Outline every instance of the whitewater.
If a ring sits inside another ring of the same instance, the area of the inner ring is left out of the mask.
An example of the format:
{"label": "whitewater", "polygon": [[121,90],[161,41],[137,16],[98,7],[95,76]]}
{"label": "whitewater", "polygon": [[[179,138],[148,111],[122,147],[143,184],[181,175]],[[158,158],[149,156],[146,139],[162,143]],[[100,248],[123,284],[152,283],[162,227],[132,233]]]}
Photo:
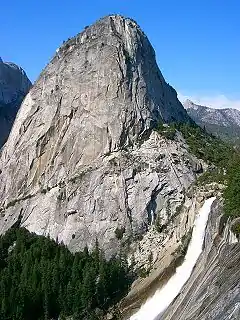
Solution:
{"label": "whitewater", "polygon": [[154,320],[161,318],[161,313],[167,308],[180,292],[182,288],[189,278],[196,263],[203,249],[203,245],[205,236],[205,232],[209,214],[211,210],[211,206],[216,197],[214,197],[207,199],[196,216],[193,229],[191,241],[190,242],[182,265],[177,268],[175,273],[169,280],[161,289],[157,290],[153,296],[143,304],[137,313],[130,317],[130,320]]}

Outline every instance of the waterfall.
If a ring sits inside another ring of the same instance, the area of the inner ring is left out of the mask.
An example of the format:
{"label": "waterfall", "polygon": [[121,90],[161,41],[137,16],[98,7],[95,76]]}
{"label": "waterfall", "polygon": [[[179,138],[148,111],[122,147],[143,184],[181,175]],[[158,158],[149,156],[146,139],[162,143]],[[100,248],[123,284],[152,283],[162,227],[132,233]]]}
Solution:
{"label": "waterfall", "polygon": [[137,313],[130,317],[130,320],[148,320],[161,319],[161,314],[171,303],[181,291],[182,288],[189,278],[196,263],[202,251],[208,217],[211,210],[211,206],[216,197],[211,198],[207,199],[197,215],[195,219],[191,240],[186,254],[182,265],[177,268],[175,273],[163,287],[159,290],[157,290],[153,296],[147,300],[145,304],[143,304]]}

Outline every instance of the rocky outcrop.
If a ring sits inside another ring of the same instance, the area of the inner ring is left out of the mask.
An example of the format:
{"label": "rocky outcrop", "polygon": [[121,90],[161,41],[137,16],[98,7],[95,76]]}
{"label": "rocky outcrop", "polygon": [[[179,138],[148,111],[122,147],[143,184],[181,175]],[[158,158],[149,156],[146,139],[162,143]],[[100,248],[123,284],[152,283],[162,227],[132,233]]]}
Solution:
{"label": "rocky outcrop", "polygon": [[15,118],[22,101],[28,92],[31,86],[31,83],[23,69],[12,63],[3,62],[0,57],[0,149],[6,141],[11,129]]}
{"label": "rocky outcrop", "polygon": [[183,104],[187,111],[190,117],[199,125],[203,128],[205,128],[208,132],[213,134],[228,142],[234,143],[239,146],[240,144],[240,110],[230,108],[218,109],[211,108],[195,104],[191,100],[186,100]]}
{"label": "rocky outcrop", "polygon": [[210,217],[206,233],[204,250],[190,278],[184,287],[181,293],[159,319],[170,320],[190,320],[194,319],[203,320],[236,320],[240,318],[240,285],[239,281],[240,275],[239,267],[240,261],[240,244],[230,230],[230,224],[222,214],[222,204],[218,200],[213,208]]}
{"label": "rocky outcrop", "polygon": [[[156,280],[163,284],[172,274],[177,264],[182,258],[190,237],[195,215],[204,198],[220,190],[210,190],[206,193],[191,193],[189,187],[206,166],[191,154],[181,134],[177,133],[173,140],[168,140],[153,129],[159,121],[166,123],[173,121],[190,122],[191,120],[177,98],[175,90],[166,83],[156,64],[154,51],[147,38],[134,21],[116,15],[103,18],[61,46],[23,102],[8,140],[0,154],[0,234],[4,232],[16,222],[34,232],[52,237],[59,242],[63,241],[73,251],[82,250],[84,246],[94,247],[96,239],[109,257],[125,246],[136,269],[150,267],[151,277],[137,283],[127,298],[130,303],[140,303],[136,291],[145,292],[145,300],[151,283]],[[239,263],[239,248],[233,235],[229,230],[229,224],[220,217],[217,208],[209,222],[204,252],[182,293],[166,311],[164,315],[165,319],[237,319],[239,312],[238,285],[239,273],[236,267]],[[224,299],[230,303],[223,303]]]}
{"label": "rocky outcrop", "polygon": [[[198,190],[194,187],[195,195],[192,199],[187,197],[180,214],[176,216],[173,220],[158,237],[152,232],[148,233],[140,243],[140,249],[145,257],[144,250],[153,253],[149,275],[145,278],[139,279],[134,283],[127,297],[125,297],[119,306],[123,319],[129,319],[131,315],[135,314],[142,304],[167,282],[174,273],[177,266],[182,263],[181,255],[184,256],[191,238],[191,231],[193,224],[195,215],[203,203],[204,199],[213,196],[217,196],[217,200],[213,204],[207,226],[204,244],[204,248],[190,277],[177,297],[164,313],[160,315],[156,320],[190,320],[194,319],[207,320],[235,320],[239,319],[240,313],[240,291],[239,280],[240,244],[238,240],[231,230],[232,223],[227,217],[223,215],[221,191],[222,185],[213,184],[206,187],[205,191]],[[147,269],[150,263],[149,261],[141,259]],[[138,252],[139,251],[135,251],[135,256]]]}
{"label": "rocky outcrop", "polygon": [[33,231],[50,236],[67,244],[71,250],[81,250],[85,245],[94,246],[96,237],[109,256],[117,251],[121,242],[116,235],[116,229],[124,230],[122,241],[147,231],[149,227],[158,217],[166,222],[181,204],[184,197],[184,192],[195,179],[197,168],[202,167],[190,153],[180,135],[170,142],[152,130],[158,122],[191,121],[178,99],[175,90],[166,83],[156,64],[154,51],[147,38],[135,22],[120,16],[109,16],[100,20],[75,37],[62,45],[30,91],[21,107],[9,138],[3,150],[0,161],[0,194],[1,212],[0,229],[2,233],[20,218],[22,225]]}
{"label": "rocky outcrop", "polygon": [[127,319],[136,312],[145,301],[154,294],[156,290],[160,289],[174,273],[177,266],[182,263],[190,241],[195,218],[206,199],[215,196],[220,197],[223,186],[215,183],[200,187],[193,185],[185,194],[181,205],[175,212],[175,213],[167,223],[155,224],[143,238],[139,241],[135,241],[132,245],[132,252],[134,259],[134,268],[138,270],[146,270],[144,275],[142,271],[139,278],[133,284],[131,289],[126,297],[124,298],[119,307],[123,315],[123,319]]}

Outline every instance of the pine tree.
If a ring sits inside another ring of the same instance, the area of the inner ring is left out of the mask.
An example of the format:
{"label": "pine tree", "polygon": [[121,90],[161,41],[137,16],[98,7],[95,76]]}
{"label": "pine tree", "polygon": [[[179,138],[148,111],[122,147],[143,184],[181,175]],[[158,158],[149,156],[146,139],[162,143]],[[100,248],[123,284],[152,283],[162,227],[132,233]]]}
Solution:
{"label": "pine tree", "polygon": [[96,290],[97,294],[97,300],[98,306],[104,308],[102,309],[106,309],[107,305],[108,291],[108,277],[107,267],[104,259],[102,258],[100,262],[99,269],[99,274],[97,280],[97,286]]}
{"label": "pine tree", "polygon": [[91,265],[89,268],[87,265],[84,271],[84,279],[82,289],[82,301],[84,306],[86,310],[90,310],[96,306],[96,273],[93,267]]}
{"label": "pine tree", "polygon": [[[91,254],[86,247],[82,253],[71,254],[67,248],[63,245],[59,245],[48,238],[31,234],[26,229],[11,229],[4,236],[0,237],[0,244],[1,256],[4,257],[4,264],[2,263],[0,269],[0,320],[21,319],[28,320],[58,318],[61,314],[61,318],[72,316],[77,319],[98,319],[104,310],[114,302],[116,298],[120,298],[121,288],[125,285],[120,281],[125,281],[126,277],[122,261],[116,258],[106,262],[97,242],[94,250]],[[12,246],[10,251],[7,249]]]}

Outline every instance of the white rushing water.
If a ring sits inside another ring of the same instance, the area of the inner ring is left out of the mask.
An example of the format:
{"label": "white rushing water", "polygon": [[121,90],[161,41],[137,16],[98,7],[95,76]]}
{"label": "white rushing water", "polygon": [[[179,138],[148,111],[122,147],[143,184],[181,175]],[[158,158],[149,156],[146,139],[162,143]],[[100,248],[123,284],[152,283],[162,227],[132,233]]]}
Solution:
{"label": "white rushing water", "polygon": [[205,234],[205,231],[208,219],[212,204],[216,197],[213,197],[206,200],[195,219],[191,240],[184,260],[181,266],[177,268],[175,273],[169,280],[161,289],[156,291],[154,295],[142,305],[139,311],[130,318],[130,320],[153,320],[157,318],[170,304],[174,299],[180,292],[183,286],[189,278],[196,263],[198,258],[202,251]]}

